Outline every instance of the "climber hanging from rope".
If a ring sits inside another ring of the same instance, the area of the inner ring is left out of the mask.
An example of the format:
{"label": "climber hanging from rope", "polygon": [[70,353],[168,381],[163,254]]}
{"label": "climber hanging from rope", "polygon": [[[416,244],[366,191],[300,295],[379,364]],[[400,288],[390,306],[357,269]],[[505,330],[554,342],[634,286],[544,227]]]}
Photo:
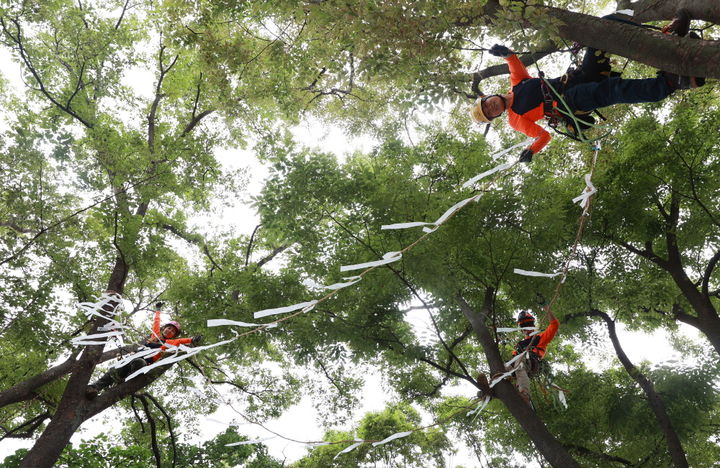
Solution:
{"label": "climber hanging from rope", "polygon": [[[559,322],[550,309],[548,304],[544,308],[549,320],[549,326],[540,333],[532,334],[535,327],[535,317],[528,311],[521,311],[517,318],[517,324],[522,330],[525,337],[516,344],[513,353],[514,357],[527,351],[524,357],[516,360],[506,367],[506,371],[514,374],[516,387],[520,395],[527,404],[532,406],[530,399],[530,379],[538,374],[549,343],[554,339],[559,327]],[[481,373],[478,377],[478,384],[481,389],[478,395],[482,397],[491,395],[491,390],[486,375]]]}
{"label": "climber hanging from rope", "polygon": [[86,398],[93,399],[103,390],[115,384],[119,384],[125,381],[127,376],[138,370],[163,358],[168,346],[193,345],[199,344],[202,340],[202,334],[191,338],[178,338],[182,332],[182,326],[176,321],[170,321],[161,325],[161,310],[163,303],[158,301],[154,315],[153,324],[151,336],[142,344],[149,348],[158,349],[158,352],[145,358],[138,357],[121,367],[112,369],[106,373],[98,380],[86,388]]}
{"label": "climber hanging from rope", "polygon": [[[488,95],[478,98],[469,113],[476,122],[487,123],[508,111],[508,121],[513,128],[536,139],[529,147],[524,149],[520,156],[520,162],[529,163],[534,155],[543,149],[551,139],[550,134],[535,122],[546,117],[553,129],[560,123],[565,124],[570,137],[582,136],[582,132],[594,124],[594,119],[588,114],[597,109],[620,103],[637,103],[661,101],[678,89],[686,89],[702,86],[703,80],[660,71],[655,78],[639,79],[624,79],[611,72],[609,59],[604,52],[587,47],[581,67],[558,78],[548,79],[531,77],[523,63],[508,47],[496,44],[488,51],[493,55],[504,58],[509,65],[512,90],[508,93]],[[690,18],[686,11],[680,10],[676,19],[662,32],[680,35],[687,33]],[[610,15],[605,18],[618,20]]]}

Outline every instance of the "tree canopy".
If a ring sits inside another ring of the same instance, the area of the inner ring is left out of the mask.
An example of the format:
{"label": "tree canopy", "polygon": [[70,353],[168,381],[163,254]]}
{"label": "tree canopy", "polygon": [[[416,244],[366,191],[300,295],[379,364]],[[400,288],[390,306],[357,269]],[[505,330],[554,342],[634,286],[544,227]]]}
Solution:
{"label": "tree canopy", "polygon": [[[0,442],[15,437],[34,441],[1,463],[8,467],[71,466],[441,466],[462,446],[483,466],[525,466],[533,461],[554,466],[713,466],[720,457],[718,440],[720,325],[720,185],[719,42],[720,6],[709,0],[685,1],[701,40],[599,18],[612,9],[633,9],[630,19],[657,27],[673,18],[676,2],[481,1],[183,1],[6,0],[0,3],[0,38],[10,58],[0,88],[3,109],[0,145]],[[495,158],[492,153],[523,141],[502,123],[488,137],[468,119],[467,108],[481,92],[507,90],[507,66],[484,53],[499,40],[516,50],[532,72],[561,73],[570,63],[572,41],[609,51],[626,77],[649,76],[654,68],[710,79],[702,89],[677,92],[661,103],[608,108],[597,163],[589,146],[558,137],[528,166],[512,165],[464,189],[463,182],[504,162],[515,162],[521,149]],[[509,380],[498,380],[483,411],[478,374],[501,375],[520,334],[503,334],[520,310],[533,310],[544,327],[543,297],[562,324],[547,354],[550,370],[532,382],[533,409],[524,403]],[[84,388],[118,360],[131,355],[148,335],[153,306],[159,300],[189,336],[204,335],[204,342],[191,357],[119,383],[89,401]],[[238,424],[268,425],[308,395],[326,434],[310,448],[300,460],[282,460],[235,425],[210,437],[202,422],[217,411],[233,414]],[[302,146],[290,129],[310,120],[377,141],[369,152]],[[682,362],[632,362],[615,327],[663,335],[656,347],[678,349]],[[384,409],[357,415],[368,374],[380,374],[388,401]],[[114,432],[69,445],[70,438],[96,416],[113,421]],[[122,326],[122,338],[85,346],[78,339],[108,331],[106,314]],[[585,189],[584,176],[592,165],[595,193],[587,215],[571,200]],[[339,267],[378,260],[389,253],[388,262],[353,279]],[[565,281],[515,274],[513,269],[558,272],[570,257]],[[453,204],[475,197],[439,226],[431,224]],[[254,318],[253,312],[303,304],[284,315]],[[240,219],[231,208],[243,205],[257,210],[257,222]],[[261,164],[270,173],[257,193],[248,192]],[[587,357],[598,347],[613,351],[601,366]],[[266,324],[259,326],[207,326],[210,319]],[[682,338],[680,323],[699,331],[700,342]],[[427,225],[392,231],[381,226],[410,221]],[[96,315],[75,304],[95,302],[107,291]],[[241,164],[228,165],[221,154],[230,151]],[[342,289],[321,290],[319,286],[348,282]],[[20,70],[21,84],[13,83],[10,70]]]}

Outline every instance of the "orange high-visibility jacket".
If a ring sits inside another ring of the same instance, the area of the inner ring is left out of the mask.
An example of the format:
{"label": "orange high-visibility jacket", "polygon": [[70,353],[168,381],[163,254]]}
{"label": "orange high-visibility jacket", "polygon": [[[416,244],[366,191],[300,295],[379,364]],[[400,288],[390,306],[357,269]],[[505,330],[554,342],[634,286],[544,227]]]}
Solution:
{"label": "orange high-visibility jacket", "polygon": [[531,77],[524,65],[515,54],[505,58],[509,68],[513,99],[513,103],[508,112],[508,123],[515,129],[528,136],[538,139],[528,148],[535,154],[542,150],[551,139],[551,135],[535,122],[544,118],[544,106],[540,79]]}
{"label": "orange high-visibility jacket", "polygon": [[[559,327],[559,321],[556,319],[551,321],[548,327],[542,333],[526,339],[530,343],[534,342],[538,343],[531,347],[531,351],[538,355],[542,359],[546,352],[546,347],[554,339]],[[513,356],[518,354],[517,350],[513,350]]]}
{"label": "orange high-visibility jacket", "polygon": [[153,355],[149,358],[154,362],[162,358],[167,347],[164,344],[166,343],[174,346],[178,346],[182,344],[189,344],[192,342],[192,338],[164,339],[161,333],[161,326],[160,311],[156,310],[154,316],[152,334],[149,340],[150,343],[159,341],[163,344],[160,348],[160,350],[157,354]]}

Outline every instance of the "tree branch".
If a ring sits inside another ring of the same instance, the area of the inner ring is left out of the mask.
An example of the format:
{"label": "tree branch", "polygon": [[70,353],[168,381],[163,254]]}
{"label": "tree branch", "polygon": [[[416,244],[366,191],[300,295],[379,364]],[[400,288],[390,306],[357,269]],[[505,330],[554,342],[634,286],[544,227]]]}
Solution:
{"label": "tree branch", "polygon": [[707,265],[702,279],[702,285],[701,289],[703,294],[707,296],[710,295],[708,290],[709,286],[709,282],[714,269],[720,259],[720,249],[715,254],[710,260]]}
{"label": "tree branch", "polygon": [[9,18],[14,25],[16,30],[16,36],[11,33],[5,21],[5,17],[0,17],[0,25],[5,33],[13,43],[15,43],[21,59],[32,75],[39,87],[39,91],[53,104],[58,108],[75,119],[87,128],[93,128],[93,124],[80,116],[73,109],[62,104],[48,91],[42,79],[33,64],[23,42],[22,29],[19,22],[16,18]]}
{"label": "tree branch", "polygon": [[172,421],[170,416],[164,408],[160,404],[157,399],[148,393],[142,394],[151,401],[158,409],[162,413],[165,418],[167,423],[167,427],[169,432],[171,441],[171,445],[173,452],[173,457],[172,468],[175,468],[177,460],[176,439],[174,434]]}
{"label": "tree branch", "polygon": [[[51,414],[49,412],[45,412],[23,423],[11,430],[8,430],[3,427],[5,434],[0,439],[1,441],[6,438],[28,438],[32,437],[35,431],[46,419],[51,418]],[[17,432],[24,428],[25,432]]]}
{"label": "tree branch", "polygon": [[161,456],[159,448],[157,441],[157,433],[156,424],[149,407],[146,396],[143,394],[138,394],[137,396],[143,406],[144,410],[150,426],[151,444],[157,468],[162,468],[161,460]]}
{"label": "tree branch", "polygon": [[177,227],[167,223],[157,223],[160,227],[174,234],[187,242],[200,247],[213,266],[213,268],[217,268],[218,270],[223,271],[222,267],[219,266],[212,256],[210,252],[207,244],[201,235],[187,233],[182,231]]}
{"label": "tree branch", "polygon": [[601,318],[606,322],[611,340],[617,356],[620,361],[627,372],[643,390],[648,399],[649,404],[655,415],[658,424],[665,438],[670,455],[674,465],[678,468],[687,468],[688,464],[683,447],[668,415],[664,401],[657,392],[652,382],[633,364],[625,353],[621,346],[616,332],[615,323],[608,314],[597,309],[593,309],[584,313],[588,316]]}
{"label": "tree branch", "polygon": [[155,97],[151,106],[150,112],[147,117],[148,123],[148,147],[150,152],[154,154],[155,152],[155,141],[156,119],[157,111],[160,101],[164,96],[161,92],[163,81],[166,75],[176,63],[180,55],[176,55],[167,67],[164,66],[164,52],[167,46],[161,45],[158,58],[160,75],[159,76],[155,91]]}
{"label": "tree branch", "polygon": [[582,446],[573,444],[562,444],[568,449],[574,451],[582,455],[588,456],[593,458],[602,462],[612,462],[619,463],[623,464],[627,466],[635,466],[635,464],[628,460],[621,457],[610,455],[600,452],[594,451]]}

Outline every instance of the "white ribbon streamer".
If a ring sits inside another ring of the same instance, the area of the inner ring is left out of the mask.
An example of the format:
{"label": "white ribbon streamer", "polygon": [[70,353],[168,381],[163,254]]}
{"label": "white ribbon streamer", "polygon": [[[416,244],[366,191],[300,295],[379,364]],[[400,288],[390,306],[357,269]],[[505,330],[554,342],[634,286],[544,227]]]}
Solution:
{"label": "white ribbon streamer", "polygon": [[489,170],[477,175],[463,183],[462,186],[463,189],[468,188],[480,180],[499,171],[505,170],[513,166],[514,163],[503,163]]}
{"label": "white ribbon streamer", "polygon": [[341,266],[340,269],[341,272],[364,269],[384,265],[400,260],[402,256],[402,252],[389,252],[384,255],[382,259],[380,260],[358,264]]}
{"label": "white ribbon streamer", "polygon": [[562,272],[546,273],[537,272],[515,268],[513,271],[516,275],[517,274],[525,276],[538,277],[544,277],[553,278],[562,274]]}
{"label": "white ribbon streamer", "polygon": [[508,332],[522,331],[529,330],[537,331],[539,329],[536,327],[517,327],[515,328],[496,328],[496,331],[499,332],[503,333]]}
{"label": "white ribbon streamer", "polygon": [[505,373],[493,380],[490,384],[490,388],[494,387],[495,385],[507,377],[511,376],[515,371],[516,369],[511,370]]}
{"label": "white ribbon streamer", "polygon": [[528,351],[527,350],[522,353],[519,354],[514,357],[509,361],[505,363],[506,368],[514,363],[526,355]]}
{"label": "white ribbon streamer", "polygon": [[479,403],[477,407],[473,410],[469,411],[466,415],[466,416],[470,416],[481,412],[488,404],[490,400],[490,396],[486,396],[483,402]]}
{"label": "white ribbon streamer", "polygon": [[319,301],[315,300],[314,301],[310,301],[296,304],[289,306],[277,308],[269,309],[262,310],[254,313],[254,318],[260,318],[272,315],[281,314],[290,312],[301,309],[305,309],[311,306],[313,307]]}
{"label": "white ribbon streamer", "polygon": [[408,222],[406,223],[400,223],[385,225],[381,225],[381,230],[407,229],[410,228],[417,227],[434,225],[434,223],[426,222]]}
{"label": "white ribbon streamer", "polygon": [[323,286],[324,289],[332,290],[336,290],[344,288],[355,284],[363,278],[360,276],[353,276],[351,277],[346,277],[342,279],[350,280],[346,282],[336,283],[326,286]]}
{"label": "white ribbon streamer", "polygon": [[475,201],[476,202],[481,198],[481,194],[468,198],[463,200],[457,203],[450,208],[434,222],[434,226],[438,226],[442,224],[451,216],[465,206],[471,202]]}
{"label": "white ribbon streamer", "polygon": [[332,459],[337,459],[339,455],[347,453],[353,450],[359,446],[364,442],[362,441],[357,441],[357,442],[349,446],[343,450],[337,453],[335,457]]}
{"label": "white ribbon streamer", "polygon": [[259,439],[244,441],[227,444],[225,444],[226,447],[239,446],[244,445],[255,444],[276,438],[273,436],[271,437],[270,437]]}
{"label": "white ribbon streamer", "polygon": [[264,324],[251,323],[224,319],[208,319],[207,322],[207,327],[228,326],[254,327],[261,326]]}
{"label": "white ribbon streamer", "polygon": [[231,339],[208,345],[191,348],[183,347],[185,346],[178,347],[168,344],[164,345],[168,348],[162,351],[158,349],[153,351],[168,353],[176,353],[182,349],[190,351],[184,354],[177,354],[171,357],[163,358],[151,364],[141,368],[126,377],[125,381],[128,381],[141,374],[144,374],[157,367],[174,363],[191,357],[203,350],[209,349],[229,343],[236,340],[236,338]]}
{"label": "white ribbon streamer", "polygon": [[106,338],[118,336],[122,335],[122,332],[116,331],[112,331],[110,332],[87,335],[80,337],[71,339],[71,343],[75,344],[78,341],[83,341],[89,339]]}
{"label": "white ribbon streamer", "polygon": [[528,146],[536,140],[536,138],[531,137],[522,142],[505,149],[496,152],[491,154],[491,158],[495,160],[498,159],[509,152],[517,148],[521,147]]}
{"label": "white ribbon streamer", "polygon": [[139,351],[126,356],[112,365],[113,368],[118,368],[122,367],[127,364],[131,361],[137,358],[144,358],[148,356],[156,354],[158,351],[158,349],[154,349],[150,348],[151,349],[143,349]]}
{"label": "white ribbon streamer", "polygon": [[377,446],[385,444],[391,441],[411,435],[414,431],[405,431],[407,432],[402,432],[394,434],[378,442],[375,442],[371,445],[376,446]]}
{"label": "white ribbon streamer", "polygon": [[559,389],[558,390],[558,395],[560,402],[564,407],[566,410],[568,407],[567,401],[565,396],[565,392]]}
{"label": "white ribbon streamer", "polygon": [[572,199],[572,203],[579,203],[582,208],[586,209],[589,203],[589,198],[597,192],[596,188],[594,186],[591,181],[591,175],[593,175],[589,173],[585,175],[586,188],[584,192],[580,195]]}

